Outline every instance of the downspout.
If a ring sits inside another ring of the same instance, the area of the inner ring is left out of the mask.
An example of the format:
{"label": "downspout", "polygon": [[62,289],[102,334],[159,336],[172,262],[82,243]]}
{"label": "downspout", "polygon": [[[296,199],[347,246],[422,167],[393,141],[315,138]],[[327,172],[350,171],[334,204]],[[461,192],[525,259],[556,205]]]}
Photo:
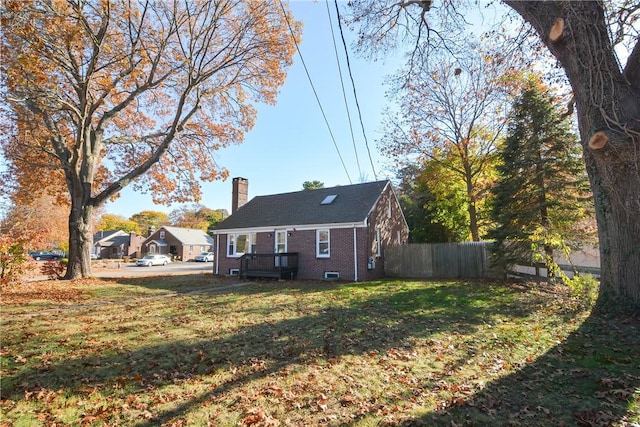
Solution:
{"label": "downspout", "polygon": [[215,270],[214,274],[217,275],[219,274],[219,234],[217,234],[215,235],[216,239],[216,243],[215,262]]}
{"label": "downspout", "polygon": [[353,237],[354,257],[354,281],[357,282],[358,280],[358,261],[357,256],[358,252],[357,251],[357,229],[354,224],[353,233]]}

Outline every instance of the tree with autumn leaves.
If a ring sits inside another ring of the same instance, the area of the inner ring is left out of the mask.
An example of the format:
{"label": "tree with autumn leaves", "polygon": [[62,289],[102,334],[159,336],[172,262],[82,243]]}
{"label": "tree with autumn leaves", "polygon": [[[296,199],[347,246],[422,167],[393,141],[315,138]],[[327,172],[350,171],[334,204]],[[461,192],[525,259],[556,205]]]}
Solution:
{"label": "tree with autumn leaves", "polygon": [[[404,171],[406,164],[419,164],[424,167],[420,176],[432,180],[431,191],[437,200],[452,199],[455,190],[461,189],[459,203],[448,213],[443,212],[441,216],[456,215],[459,205],[466,211],[466,235],[462,238],[478,241],[483,237],[487,218],[485,203],[490,187],[495,159],[496,145],[500,141],[506,121],[505,108],[509,100],[509,94],[520,80],[512,62],[505,61],[500,52],[482,49],[478,44],[468,43],[466,58],[454,59],[444,55],[435,55],[433,60],[402,71],[395,78],[391,99],[398,101],[398,110],[388,115],[385,133],[379,145],[382,152]],[[442,192],[435,189],[437,185],[446,186]]]}
{"label": "tree with autumn leaves", "polygon": [[225,0],[213,2],[207,0],[132,2],[125,0],[90,2],[67,0],[45,1],[6,0],[3,5],[2,24],[2,56],[3,106],[6,113],[3,125],[2,151],[9,164],[8,175],[24,189],[47,185],[60,190],[70,206],[69,225],[69,263],[65,278],[72,279],[90,275],[91,221],[94,210],[113,198],[127,185],[150,192],[156,202],[197,202],[201,195],[199,183],[227,177],[227,172],[214,161],[212,153],[221,148],[242,141],[245,133],[253,127],[256,113],[253,103],[275,103],[278,89],[283,83],[295,49],[294,38],[299,37],[300,27],[281,3],[246,0]]}
{"label": "tree with autumn leaves", "polygon": [[[636,27],[640,4],[626,0],[563,1],[505,0],[500,2],[521,18],[523,33],[537,36],[539,49],[550,53],[562,69],[571,88],[578,120],[581,147],[593,195],[598,231],[601,268],[600,307],[615,306],[618,298],[640,305],[640,205],[640,60],[640,38]],[[426,61],[433,52],[444,49],[459,55],[456,44],[463,37],[461,29],[467,22],[464,17],[475,13],[464,8],[471,3],[448,1],[416,1],[380,2],[376,0],[352,0],[350,21],[359,29],[359,46],[378,50],[397,47],[401,40],[408,44],[410,64]],[[523,53],[523,46],[519,39],[510,46],[514,54]]]}

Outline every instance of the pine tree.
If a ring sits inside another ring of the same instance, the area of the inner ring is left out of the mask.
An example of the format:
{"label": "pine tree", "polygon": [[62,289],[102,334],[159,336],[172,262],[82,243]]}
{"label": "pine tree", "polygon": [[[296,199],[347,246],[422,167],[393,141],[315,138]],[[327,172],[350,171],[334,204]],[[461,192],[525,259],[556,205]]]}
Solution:
{"label": "pine tree", "polygon": [[493,190],[495,198],[492,214],[496,227],[488,236],[496,241],[493,254],[496,267],[503,269],[515,264],[526,264],[539,261],[553,262],[553,248],[578,243],[583,237],[575,234],[575,225],[592,213],[592,204],[586,172],[580,154],[578,138],[571,130],[571,124],[568,117],[561,114],[555,105],[553,96],[539,82],[532,79],[526,86],[518,100],[514,103],[512,120],[509,126],[504,146],[500,153],[501,163],[498,167],[499,178]]}

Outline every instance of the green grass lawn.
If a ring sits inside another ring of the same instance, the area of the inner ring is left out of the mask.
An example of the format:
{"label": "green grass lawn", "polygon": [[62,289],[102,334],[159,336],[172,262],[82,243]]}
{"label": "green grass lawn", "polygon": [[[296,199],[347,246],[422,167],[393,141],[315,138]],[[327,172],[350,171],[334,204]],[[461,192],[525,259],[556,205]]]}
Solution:
{"label": "green grass lawn", "polygon": [[591,315],[563,293],[527,286],[504,286],[487,283],[407,281],[397,280],[363,283],[306,282],[232,282],[201,275],[180,277],[33,283],[2,291],[0,426],[68,425],[173,426],[338,426],[409,425],[636,426],[640,423],[640,332],[637,318],[613,318]]}

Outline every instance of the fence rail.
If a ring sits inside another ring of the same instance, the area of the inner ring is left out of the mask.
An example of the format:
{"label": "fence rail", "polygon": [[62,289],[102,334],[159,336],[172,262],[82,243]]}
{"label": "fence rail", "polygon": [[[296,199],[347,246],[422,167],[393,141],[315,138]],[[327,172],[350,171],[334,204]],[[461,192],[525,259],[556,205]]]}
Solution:
{"label": "fence rail", "polygon": [[283,279],[292,279],[296,277],[298,269],[298,252],[294,253],[285,253],[255,254],[251,253],[245,254],[240,258],[240,268],[239,275],[244,278],[253,277],[271,277]]}
{"label": "fence rail", "polygon": [[[544,281],[548,279],[548,270],[545,264],[541,263],[536,264],[518,265],[512,267],[507,273],[509,277],[529,278],[538,281]],[[566,274],[570,277],[573,277],[575,273],[582,274],[589,274],[598,279],[600,278],[601,269],[598,267],[582,266],[566,264],[558,264],[558,267]]]}

